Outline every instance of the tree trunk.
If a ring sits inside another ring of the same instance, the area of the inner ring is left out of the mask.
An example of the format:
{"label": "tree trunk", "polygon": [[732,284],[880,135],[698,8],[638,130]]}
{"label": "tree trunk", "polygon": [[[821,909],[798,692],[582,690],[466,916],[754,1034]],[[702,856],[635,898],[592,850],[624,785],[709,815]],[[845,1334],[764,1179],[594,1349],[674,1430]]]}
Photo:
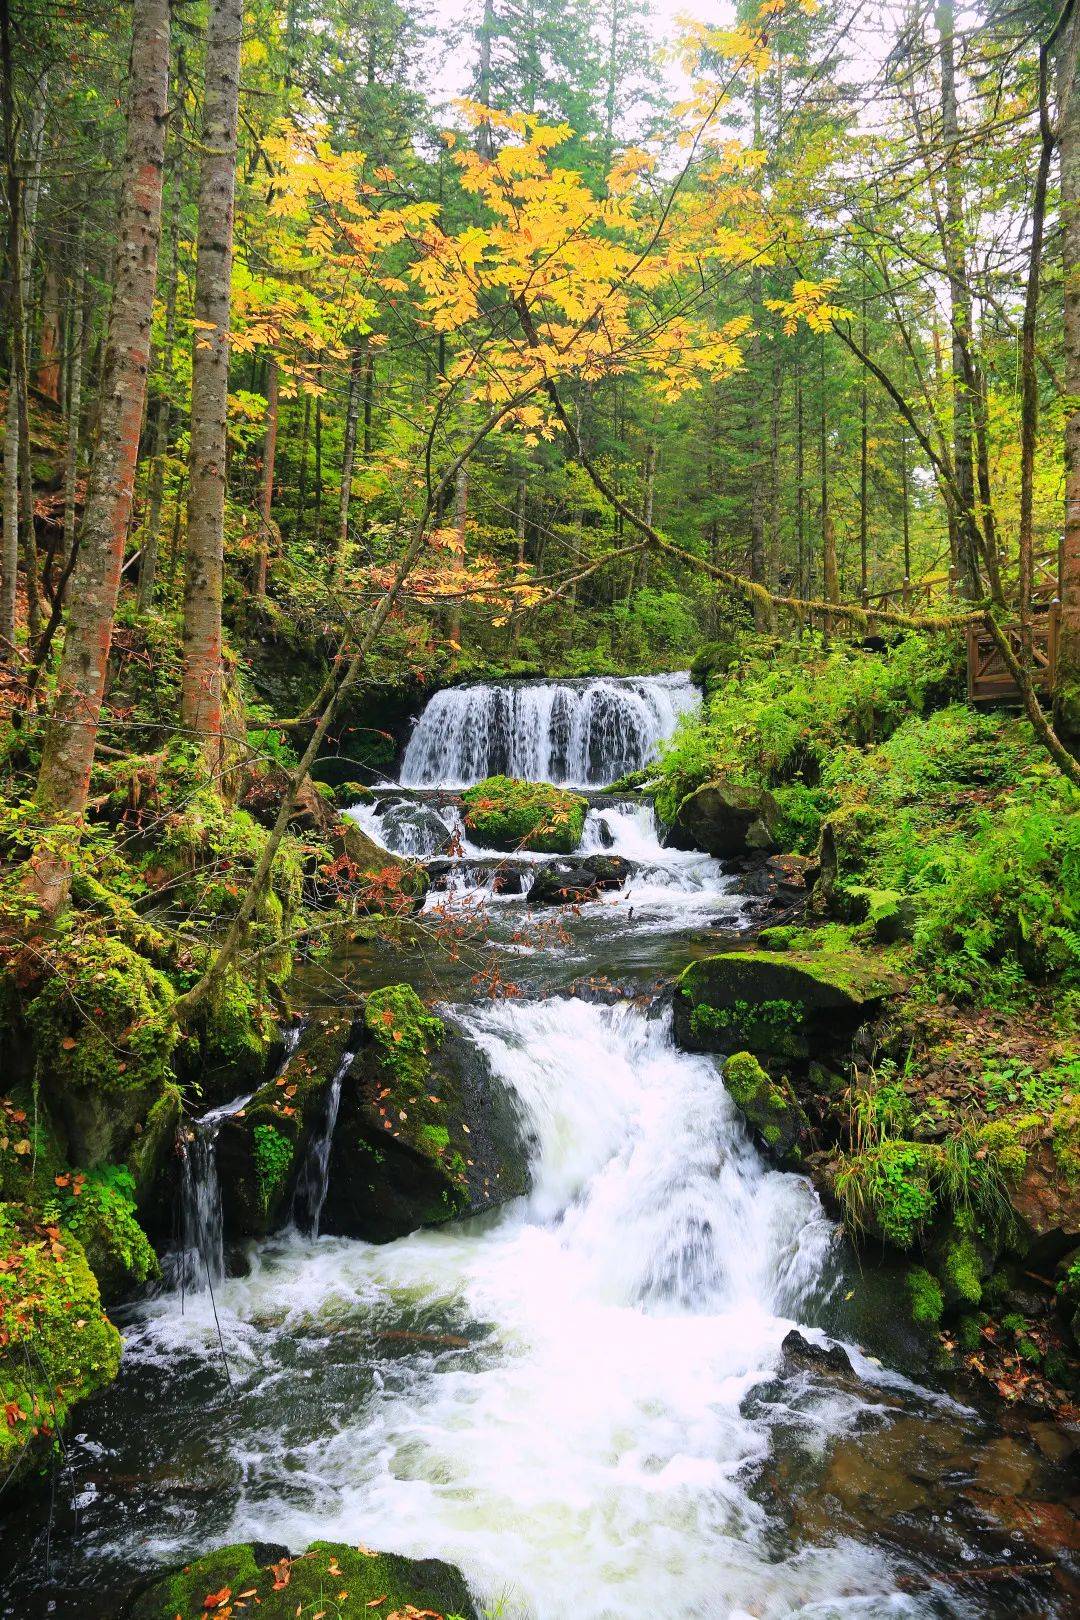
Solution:
{"label": "tree trunk", "polygon": [[[454,486],[454,526],[458,536],[457,561],[460,568],[464,570],[466,555],[466,539],[468,504],[468,477],[464,462],[458,471]],[[447,621],[447,637],[454,650],[460,651],[462,635],[461,603],[459,598],[450,605]]]}
{"label": "tree trunk", "polygon": [[222,723],[222,630],[221,617],[226,466],[231,279],[243,0],[210,0],[207,34],[197,257],[194,300],[195,330],[191,392],[191,439],[184,585],[181,720],[190,735],[206,740],[214,762],[219,764]]}
{"label": "tree trunk", "polygon": [[[860,374],[860,489],[859,512],[860,597],[864,607],[868,600],[868,386],[866,373],[864,368]],[[861,343],[865,352],[867,344],[866,313],[867,299],[864,291],[862,302]]]}
{"label": "tree trunk", "polygon": [[308,449],[310,437],[312,409],[312,398],[310,393],[305,393],[303,421],[300,446],[294,534],[300,533],[304,515],[307,490],[308,458]]}
{"label": "tree trunk", "polygon": [[333,571],[334,588],[340,590],[343,586],[348,552],[351,493],[354,473],[356,440],[361,401],[363,371],[366,345],[362,343],[353,347],[350,363],[338,515],[338,532]]}
{"label": "tree trunk", "polygon": [[780,469],[780,434],[783,397],[780,345],[773,344],[769,464],[769,481],[768,545],[766,559],[766,587],[773,594],[779,592],[781,567],[782,535],[781,517],[782,513]]}
{"label": "tree trunk", "polygon": [[[169,83],[170,0],[134,0],[131,60],[131,96],[121,182],[115,270],[102,377],[99,435],[90,470],[63,655],[36,788],[39,807],[51,814],[77,820],[85,809],[110,649],[124,550],[131,513],[138,446],[145,398],[160,231],[163,159]],[[39,856],[32,863],[32,882],[50,915],[65,901],[70,874],[64,862]]]}
{"label": "tree trunk", "polygon": [[259,552],[255,593],[256,601],[265,599],[270,548],[279,410],[279,376],[276,356],[270,355],[268,362],[266,389],[266,426],[264,438],[260,512]]}
{"label": "tree trunk", "polygon": [[939,0],[936,11],[941,77],[942,137],[944,148],[946,211],[943,248],[950,291],[952,349],[951,370],[953,405],[953,451],[956,487],[959,509],[956,514],[957,548],[961,590],[971,600],[982,594],[979,564],[979,538],[975,523],[975,501],[971,361],[972,321],[971,299],[968,287],[963,209],[963,176],[955,81],[953,0]]}
{"label": "tree trunk", "polygon": [[[515,577],[519,581],[523,578],[525,563],[527,478],[522,472],[518,478],[516,486],[516,570]],[[510,654],[516,653],[520,637],[521,612],[515,607],[511,609],[510,622]]]}
{"label": "tree trunk", "polygon": [[166,294],[165,320],[159,368],[159,394],[156,404],[152,461],[142,555],[140,560],[137,608],[140,614],[147,613],[153,604],[160,541],[166,462],[171,428],[173,395],[175,379],[174,359],[179,273],[179,240],[182,187],[181,175],[177,171],[171,201],[168,234],[170,249],[169,279]]}
{"label": "tree trunk", "polygon": [[28,300],[33,229],[40,186],[39,161],[44,122],[45,98],[40,96],[31,112],[27,155],[32,174],[25,187],[19,173],[11,41],[10,0],[0,0],[0,43],[8,225],[8,264],[10,295],[9,347],[10,355],[3,472],[3,550],[0,559],[0,641],[8,647],[8,656],[14,659],[18,570],[21,529],[27,564],[26,573],[31,639],[36,638],[37,599],[36,546],[34,542],[32,493],[27,503],[25,481],[20,482],[20,465],[29,466],[26,443],[26,309]]}
{"label": "tree trunk", "polygon": [[42,298],[42,319],[36,384],[39,392],[56,403],[60,402],[61,368],[59,289],[59,276],[55,261],[51,257],[46,264],[45,280]]}
{"label": "tree trunk", "polygon": [[1080,743],[1080,86],[1078,79],[1077,35],[1080,30],[1080,11],[1075,6],[1057,52],[1060,165],[1060,202],[1063,272],[1063,309],[1064,385],[1068,403],[1064,429],[1065,515],[1060,557],[1061,614],[1054,712],[1059,730],[1072,746]]}

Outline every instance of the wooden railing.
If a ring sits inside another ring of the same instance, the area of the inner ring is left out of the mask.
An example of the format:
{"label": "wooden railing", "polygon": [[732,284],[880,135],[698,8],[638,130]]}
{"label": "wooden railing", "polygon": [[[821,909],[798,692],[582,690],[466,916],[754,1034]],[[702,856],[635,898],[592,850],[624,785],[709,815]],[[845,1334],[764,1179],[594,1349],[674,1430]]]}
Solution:
{"label": "wooden railing", "polygon": [[[967,632],[968,698],[971,703],[1018,702],[1020,697],[1019,690],[995,642],[984,629],[972,625]],[[1055,601],[1046,609],[1034,615],[1031,628],[1031,675],[1036,690],[1046,694],[1052,687],[1056,665],[1060,612],[1060,605]],[[1022,639],[1019,625],[1004,626],[1013,654],[1022,661]]]}

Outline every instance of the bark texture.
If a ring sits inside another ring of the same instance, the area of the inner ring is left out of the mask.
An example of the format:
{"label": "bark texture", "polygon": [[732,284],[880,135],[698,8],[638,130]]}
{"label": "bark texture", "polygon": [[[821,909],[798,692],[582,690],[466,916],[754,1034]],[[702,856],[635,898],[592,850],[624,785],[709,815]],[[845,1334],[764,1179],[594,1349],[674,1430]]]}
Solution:
{"label": "bark texture", "polygon": [[211,0],[208,17],[194,309],[195,322],[191,399],[191,436],[183,620],[182,724],[192,734],[206,741],[212,754],[218,751],[222,728],[222,628],[221,617],[226,469],[226,436],[232,260],[240,64],[243,0]]}
{"label": "bark texture", "polygon": [[[98,439],[88,478],[79,554],[70,591],[71,605],[59,675],[40,767],[37,796],[41,808],[66,817],[79,817],[85,807],[105,683],[124,549],[130,520],[136,463],[145,397],[161,223],[162,180],[169,74],[170,0],[134,0],[130,104],[121,182],[114,289],[103,361]],[[66,892],[67,873],[40,861],[35,864],[39,888],[49,909],[61,904]]]}

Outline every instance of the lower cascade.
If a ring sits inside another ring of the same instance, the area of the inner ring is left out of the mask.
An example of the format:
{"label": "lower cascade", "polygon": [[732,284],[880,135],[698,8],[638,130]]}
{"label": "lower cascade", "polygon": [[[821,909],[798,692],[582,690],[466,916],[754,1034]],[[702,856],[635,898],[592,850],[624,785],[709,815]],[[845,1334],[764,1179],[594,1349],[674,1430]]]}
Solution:
{"label": "lower cascade", "polygon": [[[221,1483],[199,1535],[298,1546],[323,1536],[454,1561],[491,1612],[534,1619],[791,1613],[850,1586],[867,1600],[843,1613],[876,1614],[870,1595],[889,1589],[884,1559],[845,1542],[776,1561],[769,1515],[748,1487],[770,1449],[770,1416],[747,1412],[747,1397],[775,1372],[786,1332],[823,1304],[836,1285],[834,1230],[805,1180],[768,1169],[748,1140],[711,1062],[675,1050],[668,1021],[633,1006],[555,999],[459,1009],[459,1018],[515,1098],[533,1142],[531,1194],[494,1215],[382,1245],[287,1235],[261,1252],[251,1273],[217,1288],[217,1320],[206,1295],[189,1302],[185,1316],[167,1296],[147,1305],[129,1332],[128,1354],[135,1369],[176,1368],[178,1393],[155,1444],[167,1449],[171,1425],[204,1384],[222,1335],[236,1393],[225,1427],[207,1423],[202,1441]],[[178,1560],[191,1552],[192,1508],[182,1495],[162,1500],[158,1515],[101,1528],[101,1554]],[[802,1417],[809,1424],[855,1422],[859,1404],[823,1395]]]}
{"label": "lower cascade", "polygon": [[407,786],[467,785],[496,774],[575,785],[604,785],[648,763],[660,742],[672,734],[680,716],[697,706],[700,698],[686,673],[647,677],[574,681],[483,684],[444,689],[433,695],[409,738],[400,779]]}

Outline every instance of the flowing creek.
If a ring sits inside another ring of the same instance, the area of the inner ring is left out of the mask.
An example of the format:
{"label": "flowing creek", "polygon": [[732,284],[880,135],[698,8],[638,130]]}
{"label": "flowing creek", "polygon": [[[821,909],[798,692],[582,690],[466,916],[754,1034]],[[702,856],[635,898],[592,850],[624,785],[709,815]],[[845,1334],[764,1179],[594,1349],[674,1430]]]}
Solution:
{"label": "flowing creek", "polygon": [[[131,1574],[235,1539],[302,1547],[317,1537],[448,1559],[464,1571],[481,1611],[510,1620],[734,1620],[812,1617],[1063,1615],[1075,1612],[1076,1590],[1039,1572],[1026,1581],[958,1580],[957,1573],[1037,1560],[1039,1541],[1017,1539],[1071,1491],[1057,1431],[1003,1411],[981,1415],[912,1362],[890,1304],[891,1283],[860,1272],[806,1179],[770,1169],[752,1144],[710,1060],[677,1050],[663,1005],[647,996],[612,1001],[565,993],[571,982],[605,974],[644,989],[739,926],[746,899],[707,857],[663,848],[649,810],[601,798],[588,815],[581,851],[623,855],[633,868],[626,887],[562,916],[557,946],[522,939],[529,861],[497,862],[465,840],[447,789],[496,769],[598,785],[646,758],[694,699],[685,678],[458,690],[433,698],[405,753],[404,784],[354,814],[388,846],[434,857],[430,809],[458,836],[426,905],[432,913],[482,908],[491,919],[485,949],[505,962],[522,994],[499,1002],[457,989],[445,1015],[477,1045],[514,1100],[531,1143],[531,1192],[496,1211],[381,1246],[317,1235],[341,1074],[297,1189],[295,1227],[251,1250],[241,1275],[227,1276],[211,1164],[189,1191],[193,1224],[184,1247],[210,1259],[213,1288],[176,1288],[120,1312],[126,1355],[118,1384],[89,1408],[69,1446],[48,1584],[40,1569],[40,1517],[14,1524],[6,1615],[108,1616]],[[780,1348],[791,1328],[846,1345],[854,1371],[831,1373]],[[192,1146],[213,1159],[213,1116],[207,1116]],[[398,957],[383,974],[429,986]]]}

